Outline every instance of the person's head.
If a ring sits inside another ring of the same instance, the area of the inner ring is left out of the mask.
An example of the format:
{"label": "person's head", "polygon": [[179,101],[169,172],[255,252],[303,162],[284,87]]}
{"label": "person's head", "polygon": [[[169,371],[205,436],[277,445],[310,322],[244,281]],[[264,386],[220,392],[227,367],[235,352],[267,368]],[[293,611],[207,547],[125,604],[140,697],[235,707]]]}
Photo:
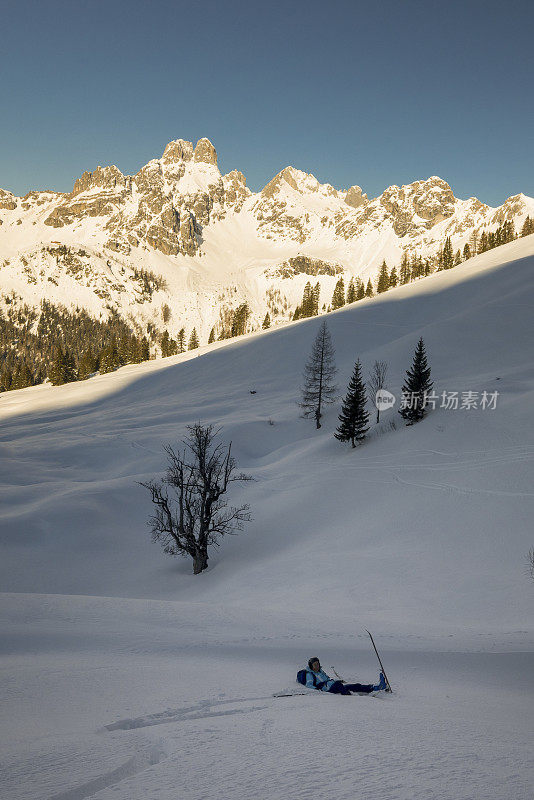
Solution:
{"label": "person's head", "polygon": [[309,659],[308,663],[309,669],[315,672],[316,672],[320,671],[321,667],[319,659],[316,657],[314,657]]}

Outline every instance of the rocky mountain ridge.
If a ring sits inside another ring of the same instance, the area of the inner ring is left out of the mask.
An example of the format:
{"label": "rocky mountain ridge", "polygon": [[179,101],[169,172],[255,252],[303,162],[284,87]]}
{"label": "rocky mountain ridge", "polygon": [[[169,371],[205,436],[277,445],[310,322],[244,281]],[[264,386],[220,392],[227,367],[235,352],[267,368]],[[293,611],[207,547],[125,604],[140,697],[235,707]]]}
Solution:
{"label": "rocky mountain ridge", "polygon": [[[268,310],[275,321],[286,319],[300,300],[307,274],[316,274],[328,304],[338,274],[374,278],[384,257],[391,268],[406,252],[432,257],[449,235],[455,250],[463,247],[474,231],[491,230],[506,221],[513,221],[518,230],[527,214],[534,216],[534,200],[521,194],[510,198],[499,208],[492,208],[473,197],[463,201],[455,197],[450,185],[436,175],[404,186],[390,186],[377,198],[369,199],[357,184],[341,191],[291,166],[284,168],[258,193],[251,192],[242,173],[236,169],[223,176],[218,169],[216,148],[204,137],[195,144],[182,139],[169,142],[160,158],[149,161],[136,175],[125,175],[114,164],[84,172],[75,182],[71,192],[32,191],[20,199],[7,190],[0,190],[0,259],[3,295],[11,293],[33,306],[43,297],[69,305],[76,304],[99,316],[111,308],[141,325],[162,326],[163,306],[172,311],[165,324],[171,333],[181,326],[196,327],[203,341],[220,317],[221,309],[247,301],[256,325]],[[161,277],[156,290],[139,292],[139,271]],[[320,269],[301,265],[324,264]]]}

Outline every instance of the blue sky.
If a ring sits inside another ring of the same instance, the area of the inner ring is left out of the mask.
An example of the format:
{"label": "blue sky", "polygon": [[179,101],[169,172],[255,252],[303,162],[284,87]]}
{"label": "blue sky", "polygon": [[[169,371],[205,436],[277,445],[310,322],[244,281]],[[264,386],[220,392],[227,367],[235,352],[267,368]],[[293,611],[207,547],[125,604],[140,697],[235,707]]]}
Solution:
{"label": "blue sky", "polygon": [[115,163],[124,173],[134,173],[151,158],[159,156],[169,139],[209,137],[217,149],[221,171],[241,168],[254,191],[289,163],[341,188],[357,183],[372,197],[391,184],[400,184],[437,174],[449,182],[459,198],[474,195],[495,206],[519,191],[534,196],[534,11],[532,2],[462,2],[350,0],[276,2],[131,0],[14,0],[2,3],[0,107],[0,186],[22,195],[32,187],[70,191],[77,175],[100,164]]}

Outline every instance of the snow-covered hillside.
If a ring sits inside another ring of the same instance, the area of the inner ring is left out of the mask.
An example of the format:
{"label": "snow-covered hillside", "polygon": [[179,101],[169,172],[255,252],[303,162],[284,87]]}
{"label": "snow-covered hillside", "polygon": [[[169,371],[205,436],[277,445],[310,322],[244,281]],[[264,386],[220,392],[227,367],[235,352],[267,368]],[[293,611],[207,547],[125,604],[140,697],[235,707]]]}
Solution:
{"label": "snow-covered hillside", "polygon": [[[357,356],[367,370],[377,358],[389,362],[389,387],[397,396],[419,335],[425,339],[436,392],[499,392],[495,409],[436,409],[410,429],[392,409],[360,449],[345,447],[333,438],[339,406],[329,408],[320,431],[297,415],[302,366],[322,320],[312,319],[61,387],[44,385],[6,393],[0,402],[2,473],[2,701],[11,732],[4,745],[5,788],[10,799],[161,800],[241,797],[295,800],[316,795],[331,799],[529,800],[534,774],[530,737],[534,695],[534,586],[526,574],[526,554],[533,545],[534,243],[529,236],[469,260],[465,264],[328,315],[343,393]],[[151,510],[147,494],[138,484],[164,469],[163,443],[181,441],[186,425],[199,419],[221,425],[242,468],[257,480],[233,491],[232,501],[250,503],[254,521],[210,556],[210,570],[195,578],[187,561],[170,560],[150,538],[144,522]],[[295,671],[314,655],[349,679],[374,680],[378,670],[363,627],[373,630],[395,692],[390,696],[345,698],[320,694],[274,699],[271,694],[293,685]]]}
{"label": "snow-covered hillside", "polygon": [[[257,194],[248,190],[244,175],[236,169],[223,176],[218,170],[216,150],[207,138],[193,144],[181,139],[168,143],[161,158],[150,161],[134,176],[124,176],[116,166],[100,167],[79,177],[70,193],[34,191],[21,198],[0,189],[0,273],[2,294],[14,294],[36,307],[44,296],[54,303],[83,307],[95,316],[108,315],[110,307],[144,328],[149,323],[174,335],[184,326],[188,334],[194,326],[205,344],[213,326],[219,325],[221,311],[231,310],[246,300],[251,310],[250,326],[258,329],[268,311],[273,321],[285,321],[300,301],[306,281],[320,282],[320,307],[329,305],[338,275],[375,279],[379,264],[386,259],[390,268],[399,264],[404,253],[434,257],[449,235],[455,251],[464,247],[473,232],[493,231],[506,221],[513,221],[518,232],[527,215],[534,216],[534,200],[521,194],[511,197],[501,206],[493,209],[474,198],[459,200],[445,181],[435,176],[402,187],[390,186],[378,197],[370,200],[357,185],[342,192],[293,167],[286,167]],[[140,269],[151,272],[165,282],[147,293],[139,276]],[[304,257],[299,268],[286,269],[289,259]]]}

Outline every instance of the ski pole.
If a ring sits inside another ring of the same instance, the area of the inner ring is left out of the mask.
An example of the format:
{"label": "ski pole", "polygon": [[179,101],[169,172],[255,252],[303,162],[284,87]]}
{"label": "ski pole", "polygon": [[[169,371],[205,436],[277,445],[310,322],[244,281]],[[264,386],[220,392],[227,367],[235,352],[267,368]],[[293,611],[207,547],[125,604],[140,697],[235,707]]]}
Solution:
{"label": "ski pole", "polygon": [[333,666],[331,666],[331,669],[338,680],[344,682],[344,679],[340,676],[339,675]]}
{"label": "ski pole", "polygon": [[365,629],[370,637],[371,641],[379,662],[381,670],[384,676],[386,683],[386,692],[392,692],[390,684],[385,671],[379,654],[374,641],[372,634],[366,629]]}

